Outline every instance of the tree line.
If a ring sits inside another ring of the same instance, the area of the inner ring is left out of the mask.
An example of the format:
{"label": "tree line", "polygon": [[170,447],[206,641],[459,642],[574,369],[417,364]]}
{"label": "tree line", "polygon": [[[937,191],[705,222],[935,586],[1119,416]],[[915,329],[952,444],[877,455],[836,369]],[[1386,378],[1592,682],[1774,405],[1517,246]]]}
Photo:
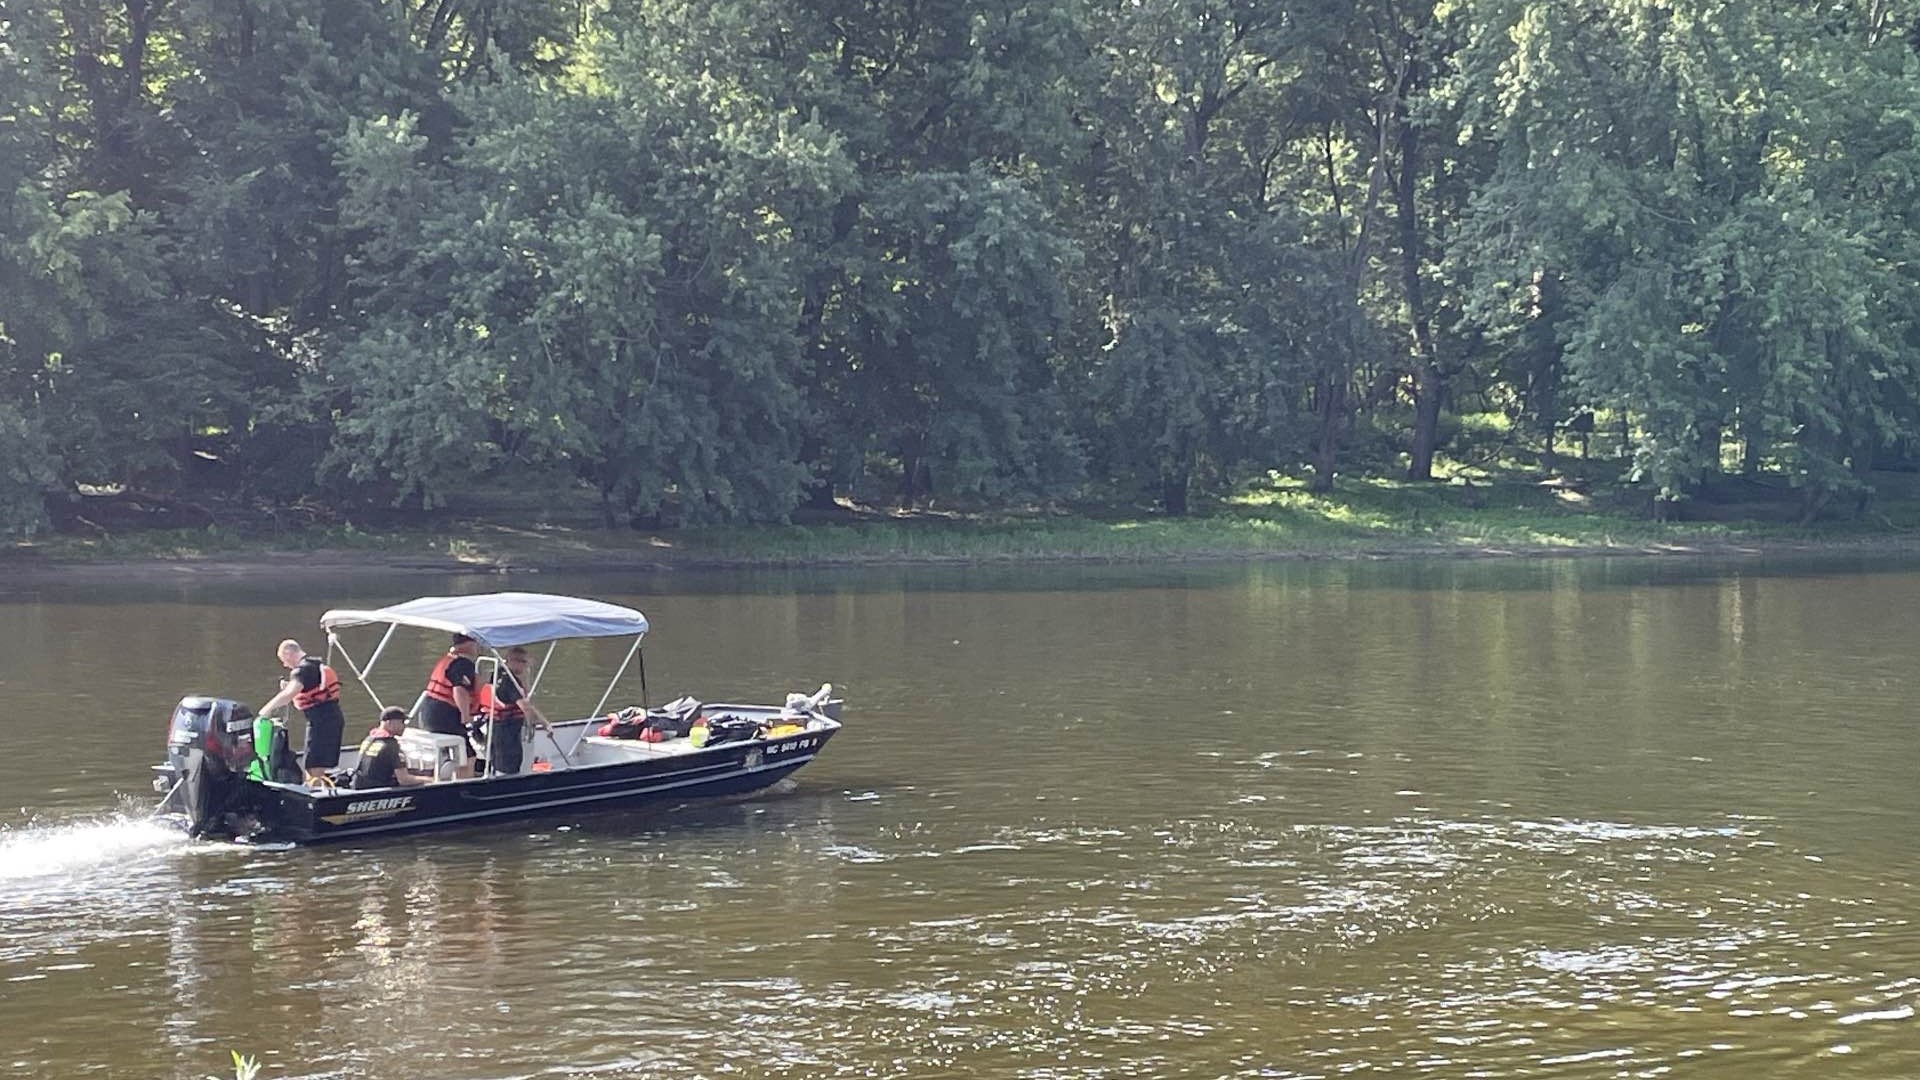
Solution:
{"label": "tree line", "polygon": [[1668,501],[1725,469],[1781,478],[1818,507],[1869,490],[1869,473],[1919,431],[1920,3],[1891,0],[695,0],[0,0],[0,532],[31,532],[79,491],[203,483],[248,500],[367,500],[432,507],[483,477],[592,495],[609,520],[773,521],[844,494],[1007,503],[1101,493],[1185,514],[1192,499],[1277,470],[1326,489],[1344,472],[1392,469],[1426,480],[1460,413],[1498,412],[1549,470],[1568,432],[1618,426],[1634,480]]}

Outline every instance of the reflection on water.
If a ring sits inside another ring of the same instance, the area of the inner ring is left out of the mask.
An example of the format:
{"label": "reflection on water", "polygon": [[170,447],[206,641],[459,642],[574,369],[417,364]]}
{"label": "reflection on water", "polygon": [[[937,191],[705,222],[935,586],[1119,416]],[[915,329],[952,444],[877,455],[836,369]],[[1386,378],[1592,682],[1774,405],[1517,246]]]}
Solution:
{"label": "reflection on water", "polygon": [[[830,678],[849,691],[849,727],[823,758],[762,797],[572,816],[313,852],[183,842],[139,820],[144,774],[183,671],[231,693],[271,690],[271,644],[319,614],[242,585],[97,600],[42,586],[0,603],[0,686],[16,715],[71,715],[88,748],[63,770],[34,757],[43,729],[0,726],[0,806],[28,808],[0,825],[0,1057],[13,1075],[200,1077],[221,1070],[228,1047],[262,1054],[272,1075],[311,1077],[743,1076],[1327,1077],[1356,1072],[1434,1076],[1912,1076],[1920,1065],[1920,960],[1911,823],[1920,807],[1908,714],[1907,635],[1920,575],[1883,566],[1577,562],[1216,566],[1186,570],[817,574],[642,582],[539,582],[539,587],[636,600],[659,628],[648,654],[655,694],[768,697]],[[605,679],[620,651],[584,649],[549,678]],[[171,647],[99,662],[129,626],[149,627]],[[397,645],[399,691],[436,644]]]}

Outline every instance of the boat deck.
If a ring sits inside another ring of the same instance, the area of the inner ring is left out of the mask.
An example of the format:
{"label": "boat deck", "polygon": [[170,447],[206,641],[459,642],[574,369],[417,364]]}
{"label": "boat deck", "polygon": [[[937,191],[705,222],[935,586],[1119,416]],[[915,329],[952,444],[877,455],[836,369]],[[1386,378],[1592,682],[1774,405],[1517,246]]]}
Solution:
{"label": "boat deck", "polygon": [[[535,731],[523,751],[520,775],[537,771],[557,773],[642,760],[656,760],[700,753],[709,749],[769,741],[763,738],[697,746],[686,736],[658,742],[585,734],[605,722],[605,717],[556,722],[550,731]],[[754,718],[770,723],[781,721],[779,708],[766,706],[718,705],[709,707],[710,714]],[[837,721],[816,715],[803,721],[786,717],[788,723],[802,723],[804,732],[826,731],[838,726]],[[350,771],[358,762],[358,746],[343,748],[338,768]],[[444,778],[434,781],[435,785],[476,783],[499,777]],[[311,791],[302,785],[273,783],[269,786],[293,792]]]}

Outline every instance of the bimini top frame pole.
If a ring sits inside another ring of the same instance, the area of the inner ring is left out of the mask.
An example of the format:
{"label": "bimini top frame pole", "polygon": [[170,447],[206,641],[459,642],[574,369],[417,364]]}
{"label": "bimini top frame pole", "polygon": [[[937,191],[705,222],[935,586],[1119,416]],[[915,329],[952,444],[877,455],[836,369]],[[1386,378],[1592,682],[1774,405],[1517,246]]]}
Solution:
{"label": "bimini top frame pole", "polygon": [[[633,636],[633,643],[591,715],[599,715],[634,659],[650,626],[645,616],[637,610],[585,599],[548,594],[505,592],[453,597],[427,597],[379,609],[330,609],[320,619],[331,649],[338,650],[377,706],[381,703],[368,680],[397,628],[401,625],[470,636],[500,659],[500,650],[545,641],[550,645],[531,686],[521,688],[530,697],[538,687],[560,639]],[[387,630],[364,667],[359,666],[338,640],[337,629],[383,623]]]}
{"label": "bimini top frame pole", "polygon": [[578,747],[593,727],[592,720],[598,718],[617,686],[620,680],[638,652],[645,635],[637,635],[622,662],[593,711],[589,715],[587,723],[582,725],[581,729],[574,741],[574,749]]}
{"label": "bimini top frame pole", "polygon": [[376,708],[384,711],[385,707],[378,694],[371,685],[368,678],[380,654],[385,648],[397,627],[389,626],[379,645],[364,668],[358,665],[332,630],[327,631],[329,651],[337,650],[353,672],[357,679],[373,701]]}

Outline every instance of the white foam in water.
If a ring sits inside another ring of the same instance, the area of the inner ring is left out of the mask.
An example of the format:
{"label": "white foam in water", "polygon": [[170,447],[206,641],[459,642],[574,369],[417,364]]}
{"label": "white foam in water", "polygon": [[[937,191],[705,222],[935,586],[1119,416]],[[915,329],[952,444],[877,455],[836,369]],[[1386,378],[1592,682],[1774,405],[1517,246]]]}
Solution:
{"label": "white foam in water", "polygon": [[1850,1025],[1873,1021],[1904,1020],[1912,1018],[1916,1013],[1912,1005],[1901,1005],[1894,1008],[1856,1013],[1838,1018],[1836,1022],[1842,1025]]}
{"label": "white foam in water", "polygon": [[0,829],[0,883],[22,881],[78,871],[96,865],[122,866],[139,855],[186,845],[188,838],[177,828],[143,818],[115,815],[105,818],[54,825],[37,823],[16,829]]}

